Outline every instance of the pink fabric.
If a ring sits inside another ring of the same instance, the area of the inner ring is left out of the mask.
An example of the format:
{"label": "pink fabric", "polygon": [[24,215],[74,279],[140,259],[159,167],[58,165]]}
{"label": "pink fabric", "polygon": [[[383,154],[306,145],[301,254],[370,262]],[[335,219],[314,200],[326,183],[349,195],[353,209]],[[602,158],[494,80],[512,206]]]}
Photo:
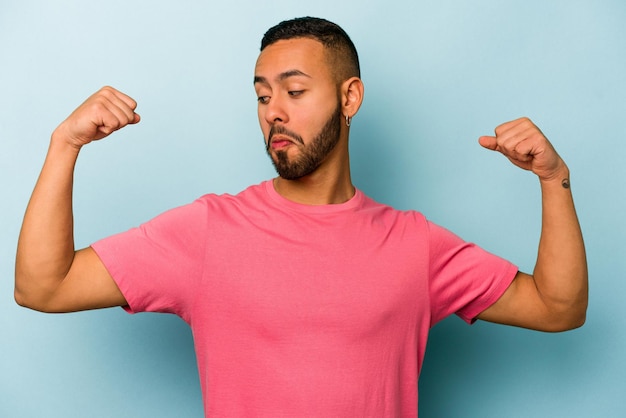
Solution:
{"label": "pink fabric", "polygon": [[127,299],[129,312],[152,311],[179,314],[192,328],[207,417],[291,417],[295,416],[342,417],[380,417],[417,416],[417,382],[430,329],[436,322],[455,312],[468,323],[501,296],[518,270],[508,262],[462,240],[413,211],[399,211],[372,201],[358,190],[352,200],[340,205],[310,206],[290,202],[276,193],[271,182],[265,182],[235,195],[207,195],[186,206],[170,210],[142,226],[95,243],[95,249]]}

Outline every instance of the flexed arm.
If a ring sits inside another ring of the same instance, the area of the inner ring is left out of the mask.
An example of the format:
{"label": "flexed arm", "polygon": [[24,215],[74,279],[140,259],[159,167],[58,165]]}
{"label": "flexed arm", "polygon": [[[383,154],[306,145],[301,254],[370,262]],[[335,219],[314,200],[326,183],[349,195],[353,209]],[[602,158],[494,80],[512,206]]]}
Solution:
{"label": "flexed arm", "polygon": [[526,117],[497,126],[494,136],[483,136],[478,140],[483,147],[500,152],[514,164],[537,175],[540,181],[542,197],[542,226],[536,265],[532,275],[519,273],[509,288],[497,302],[478,316],[479,319],[546,331],[563,331],[581,326],[585,320],[588,298],[588,282],[586,257],[582,234],[575,210],[570,186],[569,169],[542,132]]}
{"label": "flexed arm", "polygon": [[46,158],[26,211],[18,243],[15,276],[15,299],[18,304],[38,310],[52,312],[73,311],[126,304],[119,290],[95,253],[89,248],[76,252],[74,247],[73,228],[72,195],[74,167],[81,147],[93,141],[101,139],[129,124],[139,123],[140,117],[135,112],[136,104],[133,99],[110,87],[104,87],[85,101],[53,132]]}

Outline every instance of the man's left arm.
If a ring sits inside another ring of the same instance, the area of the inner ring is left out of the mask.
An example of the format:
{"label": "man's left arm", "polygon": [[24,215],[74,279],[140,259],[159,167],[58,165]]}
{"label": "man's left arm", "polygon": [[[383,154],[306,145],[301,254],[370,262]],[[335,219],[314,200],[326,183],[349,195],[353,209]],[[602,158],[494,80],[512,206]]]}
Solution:
{"label": "man's left arm", "polygon": [[539,177],[542,196],[542,226],[536,265],[532,275],[519,272],[512,283],[499,300],[480,314],[477,319],[551,332],[563,331],[579,327],[585,322],[588,299],[588,279],[586,257],[582,234],[574,206],[569,177],[569,169],[542,132],[526,117],[497,126],[494,136],[483,136],[478,140],[483,147],[500,152],[518,167],[531,171]]}

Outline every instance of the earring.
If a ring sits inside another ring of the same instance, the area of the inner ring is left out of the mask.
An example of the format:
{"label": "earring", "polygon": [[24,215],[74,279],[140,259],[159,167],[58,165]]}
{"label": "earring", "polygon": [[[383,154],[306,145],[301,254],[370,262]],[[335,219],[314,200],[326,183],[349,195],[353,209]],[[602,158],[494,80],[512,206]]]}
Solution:
{"label": "earring", "polygon": [[347,115],[345,117],[345,122],[347,127],[350,127],[351,123],[351,117]]}

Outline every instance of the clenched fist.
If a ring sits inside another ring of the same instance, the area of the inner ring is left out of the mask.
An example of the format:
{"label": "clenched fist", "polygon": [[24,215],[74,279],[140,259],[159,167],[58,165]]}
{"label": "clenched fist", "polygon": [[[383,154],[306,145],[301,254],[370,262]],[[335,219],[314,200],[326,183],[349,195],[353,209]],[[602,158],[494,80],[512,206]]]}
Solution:
{"label": "clenched fist", "polygon": [[536,125],[529,118],[521,118],[499,125],[495,130],[495,136],[480,136],[479,143],[485,148],[499,152],[506,156],[512,163],[521,168],[533,172],[542,180],[552,180],[568,169],[552,145]]}
{"label": "clenched fist", "polygon": [[135,124],[140,121],[140,117],[135,111],[137,104],[132,98],[111,87],[106,86],[101,89],[90,97],[82,104],[64,121],[55,130],[53,136],[61,136],[72,146],[79,148],[95,140],[101,139],[129,124]]}

